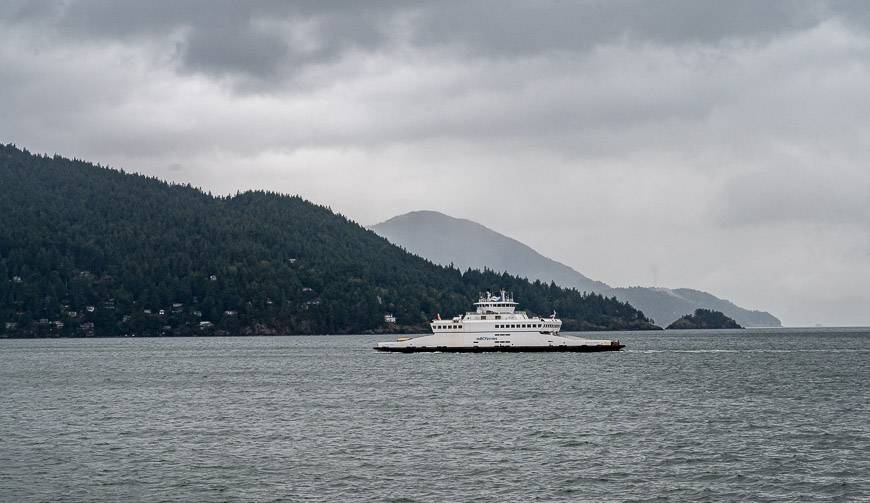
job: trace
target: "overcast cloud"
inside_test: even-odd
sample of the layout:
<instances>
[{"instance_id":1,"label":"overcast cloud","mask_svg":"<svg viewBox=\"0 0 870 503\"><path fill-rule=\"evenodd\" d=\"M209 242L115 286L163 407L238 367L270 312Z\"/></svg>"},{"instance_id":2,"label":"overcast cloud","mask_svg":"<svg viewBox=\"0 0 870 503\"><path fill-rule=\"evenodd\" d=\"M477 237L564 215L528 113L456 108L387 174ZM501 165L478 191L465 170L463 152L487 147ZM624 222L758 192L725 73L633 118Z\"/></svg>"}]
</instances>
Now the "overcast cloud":
<instances>
[{"instance_id":1,"label":"overcast cloud","mask_svg":"<svg viewBox=\"0 0 870 503\"><path fill-rule=\"evenodd\" d=\"M592 277L616 285L650 285L699 288L781 317L786 324L870 325L870 73L870 5L865 2L677 2L433 2L426 6L406 2L66 1L0 1L0 139L40 152L60 153L196 185L222 194L257 187L303 195L367 225L413 209L433 209L474 220L518 239Z\"/></svg>"}]
</instances>

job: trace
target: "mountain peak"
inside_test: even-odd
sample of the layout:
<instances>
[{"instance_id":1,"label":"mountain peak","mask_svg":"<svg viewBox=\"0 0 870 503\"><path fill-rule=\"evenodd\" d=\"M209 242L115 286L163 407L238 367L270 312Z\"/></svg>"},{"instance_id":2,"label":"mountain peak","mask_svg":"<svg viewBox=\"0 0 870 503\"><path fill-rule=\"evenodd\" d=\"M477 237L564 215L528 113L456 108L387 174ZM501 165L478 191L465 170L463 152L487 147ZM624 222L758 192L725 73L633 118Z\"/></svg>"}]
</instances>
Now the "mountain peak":
<instances>
[{"instance_id":1,"label":"mountain peak","mask_svg":"<svg viewBox=\"0 0 870 503\"><path fill-rule=\"evenodd\" d=\"M452 264L461 269L488 269L498 272L507 272L534 280L549 282L556 278L568 279L563 285L587 292L600 292L609 290L609 286L591 279L565 265L548 258L517 240L499 233L471 220L453 217L436 211L422 210L403 214L371 227L378 234L414 253L442 265Z\"/></svg>"}]
</instances>

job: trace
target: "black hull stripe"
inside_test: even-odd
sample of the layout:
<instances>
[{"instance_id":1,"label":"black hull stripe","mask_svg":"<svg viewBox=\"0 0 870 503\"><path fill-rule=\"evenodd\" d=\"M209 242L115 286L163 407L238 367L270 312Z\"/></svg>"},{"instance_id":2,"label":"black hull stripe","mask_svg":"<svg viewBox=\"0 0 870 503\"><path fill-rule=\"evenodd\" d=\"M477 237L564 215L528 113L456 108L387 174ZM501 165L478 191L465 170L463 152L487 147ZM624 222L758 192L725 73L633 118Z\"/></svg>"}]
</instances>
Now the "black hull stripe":
<instances>
[{"instance_id":1,"label":"black hull stripe","mask_svg":"<svg viewBox=\"0 0 870 503\"><path fill-rule=\"evenodd\" d=\"M374 347L375 350L389 352L409 353L428 352L476 353L491 352L591 352L618 351L626 346L621 345L569 346L504 346L500 347L496 346L478 347Z\"/></svg>"}]
</instances>

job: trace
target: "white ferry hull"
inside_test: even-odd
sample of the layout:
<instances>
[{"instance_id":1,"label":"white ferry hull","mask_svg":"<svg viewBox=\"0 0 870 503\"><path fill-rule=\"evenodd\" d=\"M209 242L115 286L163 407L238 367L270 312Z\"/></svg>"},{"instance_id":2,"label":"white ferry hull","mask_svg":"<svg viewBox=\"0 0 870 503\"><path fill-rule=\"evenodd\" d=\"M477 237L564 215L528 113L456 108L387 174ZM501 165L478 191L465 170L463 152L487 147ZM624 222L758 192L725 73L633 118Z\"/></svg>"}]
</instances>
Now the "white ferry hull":
<instances>
[{"instance_id":1,"label":"white ferry hull","mask_svg":"<svg viewBox=\"0 0 870 503\"><path fill-rule=\"evenodd\" d=\"M418 337L398 342L382 342L373 348L378 351L408 353L423 352L468 352L472 353L487 352L591 352L618 351L626 347L617 340L593 340L561 335L529 334L518 334L514 337L481 336L478 334L451 334L449 335L434 335Z\"/></svg>"},{"instance_id":2,"label":"white ferry hull","mask_svg":"<svg viewBox=\"0 0 870 503\"><path fill-rule=\"evenodd\" d=\"M590 352L619 351L625 346L617 343L609 345L593 345L589 346L585 345L573 346L517 346L495 347L388 347L379 346L373 348L376 350L386 352L406 353L435 352L462 353L505 352Z\"/></svg>"}]
</instances>

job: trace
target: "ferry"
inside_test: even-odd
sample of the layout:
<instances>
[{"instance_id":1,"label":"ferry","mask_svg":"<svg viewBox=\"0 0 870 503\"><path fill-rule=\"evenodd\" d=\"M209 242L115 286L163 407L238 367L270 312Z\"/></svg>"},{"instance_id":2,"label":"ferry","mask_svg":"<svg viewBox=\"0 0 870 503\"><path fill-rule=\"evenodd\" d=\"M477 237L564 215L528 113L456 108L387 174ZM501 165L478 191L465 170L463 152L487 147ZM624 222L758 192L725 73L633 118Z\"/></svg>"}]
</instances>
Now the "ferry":
<instances>
[{"instance_id":1,"label":"ferry","mask_svg":"<svg viewBox=\"0 0 870 503\"><path fill-rule=\"evenodd\" d=\"M439 315L430 324L433 334L416 337L400 337L394 342L380 342L373 348L379 351L408 353L421 352L586 352L617 351L625 347L617 340L595 340L560 334L562 322L557 318L555 312L549 317L530 317L523 311L516 311L517 304L509 293L502 291L496 296L489 292L479 297L479 301L474 304L477 310L443 321Z\"/></svg>"}]
</instances>

